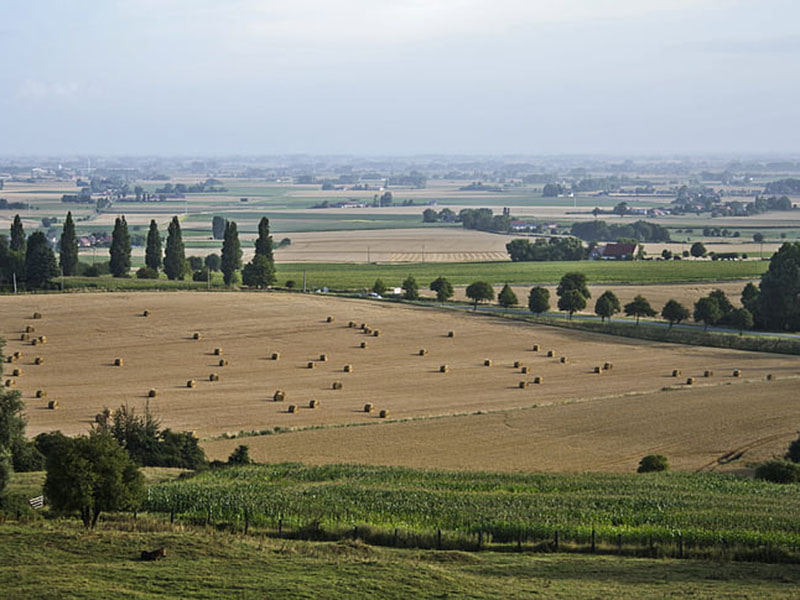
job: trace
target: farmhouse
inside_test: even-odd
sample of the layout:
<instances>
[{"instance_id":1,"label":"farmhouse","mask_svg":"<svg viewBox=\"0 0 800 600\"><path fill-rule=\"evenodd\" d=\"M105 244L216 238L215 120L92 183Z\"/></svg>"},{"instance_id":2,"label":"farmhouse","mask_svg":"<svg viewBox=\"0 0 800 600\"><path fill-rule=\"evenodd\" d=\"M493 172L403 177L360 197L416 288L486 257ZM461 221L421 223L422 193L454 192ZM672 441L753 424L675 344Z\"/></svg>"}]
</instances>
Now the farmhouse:
<instances>
[{"instance_id":1,"label":"farmhouse","mask_svg":"<svg viewBox=\"0 0 800 600\"><path fill-rule=\"evenodd\" d=\"M591 251L589 259L593 260L634 260L636 253L637 245L633 243L610 243L603 246L598 246Z\"/></svg>"}]
</instances>

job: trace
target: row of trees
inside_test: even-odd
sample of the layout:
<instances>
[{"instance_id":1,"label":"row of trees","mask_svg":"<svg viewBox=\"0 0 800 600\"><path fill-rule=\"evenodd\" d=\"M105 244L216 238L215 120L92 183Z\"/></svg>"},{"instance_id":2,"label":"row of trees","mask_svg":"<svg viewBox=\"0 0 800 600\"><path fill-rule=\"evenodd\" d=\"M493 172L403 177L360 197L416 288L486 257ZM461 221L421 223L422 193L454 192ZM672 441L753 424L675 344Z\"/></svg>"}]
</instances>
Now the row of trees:
<instances>
[{"instance_id":1,"label":"row of trees","mask_svg":"<svg viewBox=\"0 0 800 600\"><path fill-rule=\"evenodd\" d=\"M20 216L16 215L10 227L10 237L0 236L0 278L20 284L24 284L28 289L46 288L52 285L51 280L59 274L59 267L55 255L49 246L45 233L38 230L27 237ZM65 227L72 226L74 232L74 226L70 215ZM75 242L75 251L73 255L77 256L77 242Z\"/></svg>"}]
</instances>

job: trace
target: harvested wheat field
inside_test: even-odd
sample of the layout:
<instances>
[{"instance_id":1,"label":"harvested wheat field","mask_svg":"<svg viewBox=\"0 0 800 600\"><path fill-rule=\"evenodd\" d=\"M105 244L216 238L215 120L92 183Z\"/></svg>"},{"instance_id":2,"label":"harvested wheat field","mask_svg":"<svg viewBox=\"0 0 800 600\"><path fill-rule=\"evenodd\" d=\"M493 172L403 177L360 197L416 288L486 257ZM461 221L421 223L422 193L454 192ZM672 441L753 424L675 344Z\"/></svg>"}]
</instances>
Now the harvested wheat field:
<instances>
[{"instance_id":1,"label":"harvested wheat field","mask_svg":"<svg viewBox=\"0 0 800 600\"><path fill-rule=\"evenodd\" d=\"M796 379L731 386L690 388L550 405L527 409L388 423L375 426L327 428L241 439L212 441L203 445L209 456L225 460L238 444L247 444L254 460L274 462L297 461L309 464L350 463L456 470L575 472L634 472L642 456L653 453L666 454L673 469L688 471L746 471L749 465L784 453L790 441L796 438L800 414Z\"/></svg>"},{"instance_id":2,"label":"harvested wheat field","mask_svg":"<svg viewBox=\"0 0 800 600\"><path fill-rule=\"evenodd\" d=\"M603 456L598 444L623 444L646 433L653 449L662 448L659 431L665 425L657 410L632 419L626 395L641 394L643 399L668 386L686 388L687 377L694 377L696 391L662 393L664 403L697 395L698 407L707 401L725 404L742 394L766 413L772 410L774 388L789 396L797 381L781 381L800 375L800 362L796 357L646 342L514 322L498 318L356 300L296 294L184 292L44 295L4 298L0 314L7 355L20 350L24 355L13 365L5 365L5 374L22 392L28 407L28 435L56 429L72 435L87 432L97 412L126 403L142 410L148 402L167 428L196 431L202 439L242 431L377 422L571 403L570 421L585 410L605 410L606 420L620 423L619 432L596 437L595 454ZM491 428L457 427L449 437L461 440L463 464L483 465L480 448L494 437ZM532 468L536 463L513 443L506 446L507 468ZM731 421L731 440L750 439L749 425ZM27 325L48 341L36 346L20 339ZM349 459L344 445L324 449L331 461ZM728 450L715 437L704 457ZM289 442L304 433L266 439L268 443ZM696 427L699 417L691 412L685 416L686 426ZM419 454L410 439L403 450L410 458ZM797 419L781 418L782 430L795 427ZM594 419L586 419L586 435L595 436ZM593 370L607 362L614 366L598 374ZM540 410L508 413L536 417ZM695 444L706 444L697 433L688 437ZM537 435L522 422L523 435ZM756 385L772 373L775 381ZM36 390L46 390L46 398L36 398ZM21 369L21 376L10 377L13 368ZM247 438L254 448L263 440ZM49 402L57 402L58 410L47 409ZM571 468L593 468L570 463ZM42 313L34 324L33 312Z\"/></svg>"}]
</instances>

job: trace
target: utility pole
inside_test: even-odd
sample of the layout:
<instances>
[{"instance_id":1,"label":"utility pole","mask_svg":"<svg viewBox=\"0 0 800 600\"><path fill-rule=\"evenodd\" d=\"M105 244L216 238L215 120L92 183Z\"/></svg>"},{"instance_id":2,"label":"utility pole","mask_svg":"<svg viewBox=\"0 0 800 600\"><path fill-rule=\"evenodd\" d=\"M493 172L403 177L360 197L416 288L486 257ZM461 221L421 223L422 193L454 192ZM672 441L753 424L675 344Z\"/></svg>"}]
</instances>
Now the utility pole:
<instances>
[{"instance_id":1,"label":"utility pole","mask_svg":"<svg viewBox=\"0 0 800 600\"><path fill-rule=\"evenodd\" d=\"M16 272L13 272L12 277L13 275L13 282L14 294L17 294L17 285Z\"/></svg>"}]
</instances>

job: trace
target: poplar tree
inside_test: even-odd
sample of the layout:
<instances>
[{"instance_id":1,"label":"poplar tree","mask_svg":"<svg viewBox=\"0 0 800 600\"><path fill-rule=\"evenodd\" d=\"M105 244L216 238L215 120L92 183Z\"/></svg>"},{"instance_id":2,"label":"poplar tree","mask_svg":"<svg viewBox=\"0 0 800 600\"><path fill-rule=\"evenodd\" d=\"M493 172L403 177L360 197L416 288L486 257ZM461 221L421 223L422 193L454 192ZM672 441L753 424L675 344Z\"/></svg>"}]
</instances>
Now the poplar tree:
<instances>
[{"instance_id":1,"label":"poplar tree","mask_svg":"<svg viewBox=\"0 0 800 600\"><path fill-rule=\"evenodd\" d=\"M235 272L240 269L242 265L242 251L238 235L237 224L233 221L228 221L225 228L223 246L222 245L221 269L223 273L225 285L230 285L233 281Z\"/></svg>"},{"instance_id":2,"label":"poplar tree","mask_svg":"<svg viewBox=\"0 0 800 600\"><path fill-rule=\"evenodd\" d=\"M29 288L46 287L50 280L58 275L58 269L55 255L48 245L46 237L44 233L40 231L36 231L28 237L25 255L25 271L26 283Z\"/></svg>"},{"instance_id":3,"label":"poplar tree","mask_svg":"<svg viewBox=\"0 0 800 600\"><path fill-rule=\"evenodd\" d=\"M165 273L170 280L180 279L184 276L186 262L184 245L182 241L182 234L177 215L175 216L170 223L167 236L164 261L163 261Z\"/></svg>"},{"instance_id":4,"label":"poplar tree","mask_svg":"<svg viewBox=\"0 0 800 600\"><path fill-rule=\"evenodd\" d=\"M272 238L270 235L269 219L265 217L262 217L258 226L258 236L255 242L255 254L264 256L269 261L274 263L272 244Z\"/></svg>"},{"instance_id":5,"label":"poplar tree","mask_svg":"<svg viewBox=\"0 0 800 600\"><path fill-rule=\"evenodd\" d=\"M71 213L69 210L64 223L59 245L60 255L60 264L63 275L68 276L75 275L77 270L78 260L78 241L75 232L75 228Z\"/></svg>"},{"instance_id":6,"label":"poplar tree","mask_svg":"<svg viewBox=\"0 0 800 600\"><path fill-rule=\"evenodd\" d=\"M22 222L18 213L14 218L13 222L10 228L10 249L15 252L23 252L26 248L26 238Z\"/></svg>"},{"instance_id":7,"label":"poplar tree","mask_svg":"<svg viewBox=\"0 0 800 600\"><path fill-rule=\"evenodd\" d=\"M124 216L115 218L115 226L112 235L112 241L110 249L110 272L115 277L125 277L129 275L131 264L131 246L127 223Z\"/></svg>"},{"instance_id":8,"label":"poplar tree","mask_svg":"<svg viewBox=\"0 0 800 600\"><path fill-rule=\"evenodd\" d=\"M162 251L160 234L155 220L151 220L146 243L145 263L148 268L158 271L162 264Z\"/></svg>"}]
</instances>

